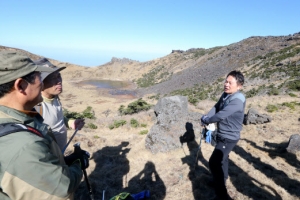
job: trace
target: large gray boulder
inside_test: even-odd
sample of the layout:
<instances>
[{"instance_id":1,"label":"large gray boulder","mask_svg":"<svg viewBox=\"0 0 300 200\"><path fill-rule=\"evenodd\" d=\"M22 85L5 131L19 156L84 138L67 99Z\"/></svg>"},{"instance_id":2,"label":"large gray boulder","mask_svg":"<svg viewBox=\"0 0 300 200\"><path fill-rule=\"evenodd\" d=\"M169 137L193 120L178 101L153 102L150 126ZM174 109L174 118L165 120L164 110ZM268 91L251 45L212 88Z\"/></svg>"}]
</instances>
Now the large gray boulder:
<instances>
[{"instance_id":1,"label":"large gray boulder","mask_svg":"<svg viewBox=\"0 0 300 200\"><path fill-rule=\"evenodd\" d=\"M181 147L180 138L187 132L194 134L194 131L199 133L200 127L199 119L201 118L202 114L198 113L188 113L188 101L187 97L183 96L173 96L171 97L166 97L159 100L155 106L154 110L157 120L155 124L151 128L147 135L145 143L146 149L150 150L153 153L163 152L167 152ZM191 134L188 139L195 139Z\"/></svg>"},{"instance_id":2,"label":"large gray boulder","mask_svg":"<svg viewBox=\"0 0 300 200\"><path fill-rule=\"evenodd\" d=\"M285 149L290 153L296 154L299 150L300 152L300 135L298 134L293 134L295 135L291 135L291 138L290 136L288 147Z\"/></svg>"},{"instance_id":3,"label":"large gray boulder","mask_svg":"<svg viewBox=\"0 0 300 200\"><path fill-rule=\"evenodd\" d=\"M253 108L250 108L246 116L245 115L244 123L245 125L252 124L261 124L269 122L271 122L272 118L268 115L264 114L260 114L258 111Z\"/></svg>"}]
</instances>

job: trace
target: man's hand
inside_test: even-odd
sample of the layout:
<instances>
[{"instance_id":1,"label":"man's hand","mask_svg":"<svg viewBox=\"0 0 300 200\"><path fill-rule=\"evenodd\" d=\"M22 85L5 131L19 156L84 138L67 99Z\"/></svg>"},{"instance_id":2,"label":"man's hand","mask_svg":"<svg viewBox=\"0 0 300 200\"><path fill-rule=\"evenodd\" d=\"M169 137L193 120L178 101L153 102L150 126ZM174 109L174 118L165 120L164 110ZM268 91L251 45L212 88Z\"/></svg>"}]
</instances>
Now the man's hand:
<instances>
[{"instance_id":1,"label":"man's hand","mask_svg":"<svg viewBox=\"0 0 300 200\"><path fill-rule=\"evenodd\" d=\"M69 166L70 166L74 163L79 162L81 166L82 169L84 169L88 168L89 164L89 162L90 154L86 151L82 150L79 152L75 152L65 157L64 156L65 163Z\"/></svg>"},{"instance_id":2,"label":"man's hand","mask_svg":"<svg viewBox=\"0 0 300 200\"><path fill-rule=\"evenodd\" d=\"M203 115L201 118L201 125L204 126L209 124L209 123L208 120L209 122L209 117L207 115Z\"/></svg>"},{"instance_id":3,"label":"man's hand","mask_svg":"<svg viewBox=\"0 0 300 200\"><path fill-rule=\"evenodd\" d=\"M77 119L74 121L75 122L71 124L71 127L72 129L76 129L81 130L82 128L85 124L85 123L84 119Z\"/></svg>"},{"instance_id":4,"label":"man's hand","mask_svg":"<svg viewBox=\"0 0 300 200\"><path fill-rule=\"evenodd\" d=\"M83 170L89 167L89 161L90 155L87 151L81 150L82 157L81 158L81 167Z\"/></svg>"}]
</instances>

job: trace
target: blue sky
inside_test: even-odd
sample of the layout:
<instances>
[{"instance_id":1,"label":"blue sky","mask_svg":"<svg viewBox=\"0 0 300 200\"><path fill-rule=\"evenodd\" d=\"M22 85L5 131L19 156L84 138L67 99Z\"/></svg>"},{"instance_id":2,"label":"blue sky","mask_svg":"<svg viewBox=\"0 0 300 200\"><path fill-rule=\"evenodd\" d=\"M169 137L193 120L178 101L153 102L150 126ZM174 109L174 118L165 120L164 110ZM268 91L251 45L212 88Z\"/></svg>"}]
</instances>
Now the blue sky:
<instances>
[{"instance_id":1,"label":"blue sky","mask_svg":"<svg viewBox=\"0 0 300 200\"><path fill-rule=\"evenodd\" d=\"M71 0L53 0L49 1L33 0L7 0L0 2L0 45L18 48L43 56L64 62L68 62L85 66L97 66L110 61L112 57L124 58L124 57L143 62L168 55L174 49L187 50L191 48L209 48L231 44L252 36L277 36L293 34L300 31L300 0L213 0L207 1L193 0L147 0L91 0L87 1Z\"/></svg>"}]
</instances>

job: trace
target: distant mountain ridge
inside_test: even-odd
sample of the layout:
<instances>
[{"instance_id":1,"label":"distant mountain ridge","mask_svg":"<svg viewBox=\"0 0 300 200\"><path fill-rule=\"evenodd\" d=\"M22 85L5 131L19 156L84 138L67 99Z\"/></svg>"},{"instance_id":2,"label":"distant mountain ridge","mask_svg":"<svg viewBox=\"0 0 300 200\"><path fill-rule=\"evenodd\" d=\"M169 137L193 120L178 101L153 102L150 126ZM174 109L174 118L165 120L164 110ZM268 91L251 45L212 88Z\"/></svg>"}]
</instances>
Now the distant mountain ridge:
<instances>
[{"instance_id":1,"label":"distant mountain ridge","mask_svg":"<svg viewBox=\"0 0 300 200\"><path fill-rule=\"evenodd\" d=\"M7 50L11 51L18 52L29 57L33 60L37 60L38 59L42 57L38 55L36 55L34 54L24 50L16 48L3 46L0 45L0 51Z\"/></svg>"}]
</instances>

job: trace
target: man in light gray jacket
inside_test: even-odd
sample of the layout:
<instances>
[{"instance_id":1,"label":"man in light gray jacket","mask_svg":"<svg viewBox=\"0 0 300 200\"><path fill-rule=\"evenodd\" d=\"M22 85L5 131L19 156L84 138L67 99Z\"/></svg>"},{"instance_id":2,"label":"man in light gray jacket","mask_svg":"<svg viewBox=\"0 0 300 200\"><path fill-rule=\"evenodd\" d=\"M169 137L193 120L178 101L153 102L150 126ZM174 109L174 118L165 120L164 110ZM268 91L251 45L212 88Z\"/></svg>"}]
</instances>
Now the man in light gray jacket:
<instances>
[{"instance_id":1,"label":"man in light gray jacket","mask_svg":"<svg viewBox=\"0 0 300 200\"><path fill-rule=\"evenodd\" d=\"M244 117L244 113L246 101L245 96L241 93L239 91L242 87L244 83L244 77L242 73L238 71L231 71L227 76L224 85L224 92L221 96L219 100L207 115L202 116L201 121L204 126L211 123L217 123L217 143L215 148L209 160L209 165L213 178L214 183L216 190L217 196L222 199L230 199L227 193L226 185L225 184L228 177L228 160L230 151L231 151L240 139L240 132L242 128Z\"/></svg>"},{"instance_id":2,"label":"man in light gray jacket","mask_svg":"<svg viewBox=\"0 0 300 200\"><path fill-rule=\"evenodd\" d=\"M38 65L41 65L53 69L53 72L43 72L42 77L44 85L42 92L43 102L35 106L36 111L40 113L40 115L44 118L44 122L50 126L52 130L58 145L62 151L63 151L67 143L67 128L77 129L79 130L83 127L85 123L83 119L70 120L64 117L62 105L59 99L58 95L62 93L63 89L62 84L62 79L60 71L67 67L63 67L59 68L52 64L47 58L42 58L33 62Z\"/></svg>"}]
</instances>

